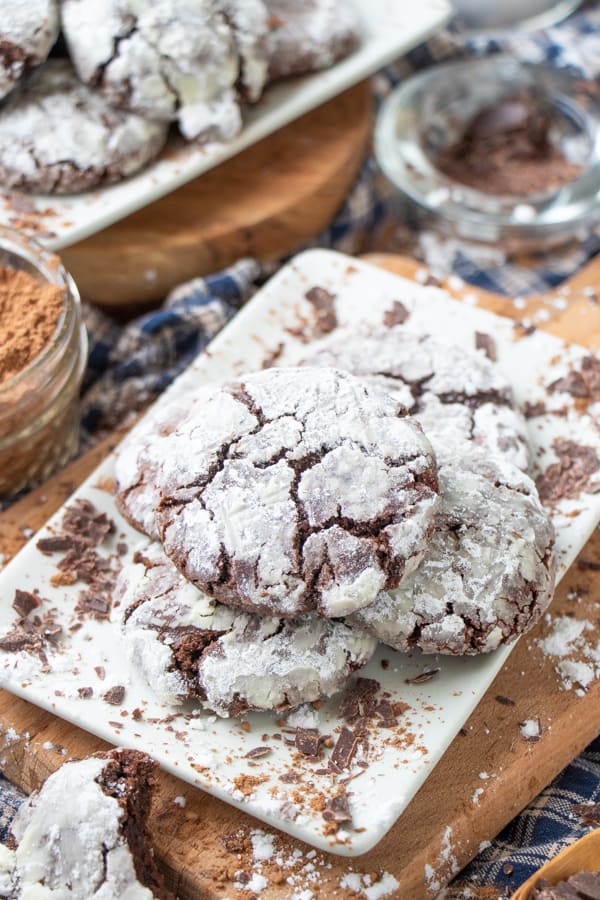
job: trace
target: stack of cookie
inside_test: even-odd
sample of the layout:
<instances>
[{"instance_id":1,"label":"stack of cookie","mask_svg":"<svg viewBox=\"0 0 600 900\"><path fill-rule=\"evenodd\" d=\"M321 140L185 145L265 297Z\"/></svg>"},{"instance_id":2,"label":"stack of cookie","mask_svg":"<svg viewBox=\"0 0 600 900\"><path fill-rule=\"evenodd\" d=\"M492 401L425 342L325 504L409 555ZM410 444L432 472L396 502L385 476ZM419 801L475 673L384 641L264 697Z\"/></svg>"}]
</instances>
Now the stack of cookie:
<instances>
[{"instance_id":1,"label":"stack of cookie","mask_svg":"<svg viewBox=\"0 0 600 900\"><path fill-rule=\"evenodd\" d=\"M171 704L190 699L224 716L244 714L248 709L283 710L342 690L350 674L367 663L379 641L404 652L417 648L429 653L470 654L491 651L529 629L548 605L554 584L553 529L527 473L528 451L524 421L512 406L510 389L496 365L481 352L473 353L397 327L349 334L342 331L317 343L296 367L267 369L227 383L189 390L151 413L130 433L117 458L117 503L125 518L148 537L120 576L115 607L130 658L158 696Z\"/></svg>"},{"instance_id":2,"label":"stack of cookie","mask_svg":"<svg viewBox=\"0 0 600 900\"><path fill-rule=\"evenodd\" d=\"M48 193L72 193L119 180L145 166L161 152L173 121L187 140L230 140L242 129L241 102L257 102L269 80L323 68L352 51L358 41L358 22L351 6L340 0L154 0L0 0L0 99L5 98L0 109L0 179L5 187Z\"/></svg>"}]
</instances>

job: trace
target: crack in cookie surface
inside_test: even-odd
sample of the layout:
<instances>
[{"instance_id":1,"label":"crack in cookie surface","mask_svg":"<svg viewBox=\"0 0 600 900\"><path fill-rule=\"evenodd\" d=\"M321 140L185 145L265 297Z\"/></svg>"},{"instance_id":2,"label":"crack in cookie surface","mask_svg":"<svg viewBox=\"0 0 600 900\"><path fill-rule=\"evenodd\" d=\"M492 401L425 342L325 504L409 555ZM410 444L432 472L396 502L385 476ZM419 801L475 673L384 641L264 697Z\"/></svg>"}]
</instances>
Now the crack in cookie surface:
<instances>
[{"instance_id":1,"label":"crack in cookie surface","mask_svg":"<svg viewBox=\"0 0 600 900\"><path fill-rule=\"evenodd\" d=\"M293 620L258 616L223 606L190 584L167 557L158 543L146 544L136 556L137 561L122 570L116 592L120 602L113 614L120 622L126 650L134 666L139 669L152 689L163 701L173 704L192 701L225 717L240 715L249 709L281 710L330 695L343 688L349 676L368 662L376 646L376 640L358 627L308 614Z\"/></svg>"},{"instance_id":2,"label":"crack in cookie surface","mask_svg":"<svg viewBox=\"0 0 600 900\"><path fill-rule=\"evenodd\" d=\"M326 616L339 617L372 602L381 590L394 586L418 564L429 538L437 502L437 470L431 447L419 427L397 402L347 374L333 370L276 369L261 372L217 389L193 405L169 436L154 447L150 440L145 462L156 475L157 490L153 495L158 533L170 557L190 581L222 602L256 612L292 617L314 608Z\"/></svg>"},{"instance_id":3,"label":"crack in cookie surface","mask_svg":"<svg viewBox=\"0 0 600 900\"><path fill-rule=\"evenodd\" d=\"M392 395L416 417L431 440L439 459L451 458L457 446L469 439L527 471L530 462L526 425L523 416L514 408L511 388L500 369L481 352L453 345L432 336L411 331L400 325L388 328L367 326L351 332L340 329L332 336L316 342L308 353L304 350L302 363L308 365L336 366L366 379Z\"/></svg>"},{"instance_id":4,"label":"crack in cookie surface","mask_svg":"<svg viewBox=\"0 0 600 900\"><path fill-rule=\"evenodd\" d=\"M539 501L535 487L531 479L511 464L491 458L474 445L453 461L440 466L440 487L442 502L433 537L419 568L394 591L384 592L372 606L350 618L385 643L401 651L418 648L424 652L460 655L487 652L513 640L535 624L551 600L555 577L554 536L551 521Z\"/></svg>"}]
</instances>

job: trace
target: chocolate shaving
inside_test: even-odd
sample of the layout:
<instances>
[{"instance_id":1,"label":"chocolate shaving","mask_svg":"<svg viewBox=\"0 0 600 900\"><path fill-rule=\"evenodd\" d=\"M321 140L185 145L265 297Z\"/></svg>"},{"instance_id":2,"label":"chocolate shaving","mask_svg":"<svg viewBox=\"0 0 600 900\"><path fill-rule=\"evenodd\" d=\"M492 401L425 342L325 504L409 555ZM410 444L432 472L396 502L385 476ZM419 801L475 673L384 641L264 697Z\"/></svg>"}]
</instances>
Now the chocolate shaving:
<instances>
[{"instance_id":1,"label":"chocolate shaving","mask_svg":"<svg viewBox=\"0 0 600 900\"><path fill-rule=\"evenodd\" d=\"M352 730L342 726L340 734L333 749L328 761L328 766L330 770L339 774L350 765L358 749L359 744L365 740L366 735L364 729Z\"/></svg>"},{"instance_id":2,"label":"chocolate shaving","mask_svg":"<svg viewBox=\"0 0 600 900\"><path fill-rule=\"evenodd\" d=\"M526 419L529 419L544 415L547 411L545 404L541 401L534 403L526 401L523 406L523 413Z\"/></svg>"},{"instance_id":3,"label":"chocolate shaving","mask_svg":"<svg viewBox=\"0 0 600 900\"><path fill-rule=\"evenodd\" d=\"M475 348L482 350L490 361L495 362L497 361L497 353L495 343L492 337L486 333L477 331L475 334Z\"/></svg>"},{"instance_id":4,"label":"chocolate shaving","mask_svg":"<svg viewBox=\"0 0 600 900\"><path fill-rule=\"evenodd\" d=\"M600 358L590 355L582 358L580 370L572 370L564 377L555 381L548 386L549 392L565 392L576 398L585 400L589 403L600 400Z\"/></svg>"},{"instance_id":5,"label":"chocolate shaving","mask_svg":"<svg viewBox=\"0 0 600 900\"><path fill-rule=\"evenodd\" d=\"M406 684L414 685L418 685L432 680L439 672L441 668L437 667L429 670L427 670L416 676L412 678L405 679Z\"/></svg>"},{"instance_id":6,"label":"chocolate shaving","mask_svg":"<svg viewBox=\"0 0 600 900\"><path fill-rule=\"evenodd\" d=\"M376 679L358 678L352 687L343 697L338 712L339 716L349 722L352 722L359 718L364 718L374 714L376 707L376 694L380 687L380 683Z\"/></svg>"},{"instance_id":7,"label":"chocolate shaving","mask_svg":"<svg viewBox=\"0 0 600 900\"><path fill-rule=\"evenodd\" d=\"M410 313L404 305L399 301L395 300L390 308L384 312L383 323L386 327L392 327L403 324L409 317Z\"/></svg>"},{"instance_id":8,"label":"chocolate shaving","mask_svg":"<svg viewBox=\"0 0 600 900\"><path fill-rule=\"evenodd\" d=\"M280 775L279 780L284 783L297 783L300 779L299 774L295 771L291 770Z\"/></svg>"},{"instance_id":9,"label":"chocolate shaving","mask_svg":"<svg viewBox=\"0 0 600 900\"><path fill-rule=\"evenodd\" d=\"M600 468L600 461L594 448L587 446L581 446L572 441L558 438L553 441L553 448L558 458L558 462L550 464L545 471L537 480L537 485L541 501L545 504L552 504L566 498L577 499L582 492L596 493L600 488L600 480L596 479L596 483L592 482L592 478Z\"/></svg>"},{"instance_id":10,"label":"chocolate shaving","mask_svg":"<svg viewBox=\"0 0 600 900\"><path fill-rule=\"evenodd\" d=\"M87 686L78 688L78 694L80 698L84 699L88 699L93 696L93 688Z\"/></svg>"},{"instance_id":11,"label":"chocolate shaving","mask_svg":"<svg viewBox=\"0 0 600 900\"><path fill-rule=\"evenodd\" d=\"M313 337L321 336L329 333L335 329L338 323L334 305L335 300L335 296L325 289L316 285L305 293L305 297L311 304L314 308L316 313L316 320L313 326Z\"/></svg>"},{"instance_id":12,"label":"chocolate shaving","mask_svg":"<svg viewBox=\"0 0 600 900\"><path fill-rule=\"evenodd\" d=\"M120 705L124 699L125 691L125 687L121 685L116 685L108 690L102 695L102 699L106 702L112 705Z\"/></svg>"},{"instance_id":13,"label":"chocolate shaving","mask_svg":"<svg viewBox=\"0 0 600 900\"><path fill-rule=\"evenodd\" d=\"M59 552L65 552L73 547L74 543L73 538L64 536L53 536L46 538L42 538L38 540L36 545L39 550L46 555L50 555Z\"/></svg>"},{"instance_id":14,"label":"chocolate shaving","mask_svg":"<svg viewBox=\"0 0 600 900\"><path fill-rule=\"evenodd\" d=\"M508 697L503 695L496 695L495 700L499 703L505 706L516 706L515 701Z\"/></svg>"},{"instance_id":15,"label":"chocolate shaving","mask_svg":"<svg viewBox=\"0 0 600 900\"><path fill-rule=\"evenodd\" d=\"M104 680L105 676L105 668L102 666L96 666L95 665L94 670L100 680Z\"/></svg>"},{"instance_id":16,"label":"chocolate shaving","mask_svg":"<svg viewBox=\"0 0 600 900\"><path fill-rule=\"evenodd\" d=\"M14 598L12 604L13 608L21 618L27 617L32 611L40 606L40 601L38 597L32 593L22 590L16 589Z\"/></svg>"},{"instance_id":17,"label":"chocolate shaving","mask_svg":"<svg viewBox=\"0 0 600 900\"><path fill-rule=\"evenodd\" d=\"M580 818L585 825L594 826L600 826L600 803L582 803L580 804L572 804L571 809L572 813Z\"/></svg>"},{"instance_id":18,"label":"chocolate shaving","mask_svg":"<svg viewBox=\"0 0 600 900\"><path fill-rule=\"evenodd\" d=\"M352 817L350 812L348 798L345 791L327 800L322 814L324 821L334 823L338 825L352 823Z\"/></svg>"},{"instance_id":19,"label":"chocolate shaving","mask_svg":"<svg viewBox=\"0 0 600 900\"><path fill-rule=\"evenodd\" d=\"M272 751L272 747L267 745L263 746L259 746L251 749L245 754L245 758L252 759L257 759L269 755Z\"/></svg>"},{"instance_id":20,"label":"chocolate shaving","mask_svg":"<svg viewBox=\"0 0 600 900\"><path fill-rule=\"evenodd\" d=\"M305 728L297 727L294 742L297 750L304 756L310 759L318 759L321 741L318 730L314 728Z\"/></svg>"},{"instance_id":21,"label":"chocolate shaving","mask_svg":"<svg viewBox=\"0 0 600 900\"><path fill-rule=\"evenodd\" d=\"M375 710L375 714L380 721L380 726L384 728L390 728L395 727L398 723L392 704L386 700L380 701Z\"/></svg>"}]
</instances>

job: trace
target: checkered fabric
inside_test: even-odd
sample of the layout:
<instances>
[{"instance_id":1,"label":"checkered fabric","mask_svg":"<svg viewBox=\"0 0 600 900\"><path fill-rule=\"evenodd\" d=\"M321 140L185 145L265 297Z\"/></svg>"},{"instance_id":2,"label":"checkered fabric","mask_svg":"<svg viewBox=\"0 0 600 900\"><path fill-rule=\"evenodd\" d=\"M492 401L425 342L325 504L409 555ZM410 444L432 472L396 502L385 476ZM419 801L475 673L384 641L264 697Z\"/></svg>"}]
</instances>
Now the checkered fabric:
<instances>
[{"instance_id":1,"label":"checkered fabric","mask_svg":"<svg viewBox=\"0 0 600 900\"><path fill-rule=\"evenodd\" d=\"M82 450L148 404L187 366L276 268L263 266L254 260L242 259L222 273L188 282L171 293L160 309L121 327L89 305L84 310L90 338L90 357L83 390ZM366 161L346 201L330 227L310 243L353 253L394 247L440 263L443 268L480 287L515 296L554 287L600 250L600 226L579 237L577 244L532 260L524 268L495 251L477 249L411 229L411 223L393 221L388 202L388 194L371 157ZM477 886L495 885L507 896L548 858L589 830L572 811L572 804L600 800L600 737L478 856L453 885L452 897L474 897ZM399 80L416 70L445 60L509 49L529 61L545 61L572 69L583 77L595 79L600 72L600 3L586 4L566 22L544 32L511 35L505 40L465 39L457 28L447 29L374 78L376 97L381 100ZM0 840L4 839L21 797L0 775ZM390 232L396 242L389 243Z\"/></svg>"}]
</instances>

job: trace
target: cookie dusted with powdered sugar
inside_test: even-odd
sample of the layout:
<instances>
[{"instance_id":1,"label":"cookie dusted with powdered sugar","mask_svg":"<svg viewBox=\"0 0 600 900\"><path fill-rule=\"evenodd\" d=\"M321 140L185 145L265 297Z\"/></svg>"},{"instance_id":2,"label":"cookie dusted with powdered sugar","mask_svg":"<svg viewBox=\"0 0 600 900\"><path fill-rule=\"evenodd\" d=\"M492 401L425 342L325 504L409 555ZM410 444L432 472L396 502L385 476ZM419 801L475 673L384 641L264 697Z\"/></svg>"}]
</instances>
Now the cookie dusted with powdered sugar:
<instances>
[{"instance_id":1,"label":"cookie dusted with powdered sugar","mask_svg":"<svg viewBox=\"0 0 600 900\"><path fill-rule=\"evenodd\" d=\"M48 777L41 789L30 796L19 809L11 825L12 837L17 846L13 852L3 847L0 862L4 889L2 895L13 898L72 897L76 900L111 900L118 897L134 900L174 900L155 864L146 827L157 765L149 756L136 751L123 749L95 755L80 761L68 762Z\"/></svg>"},{"instance_id":2,"label":"cookie dusted with powdered sugar","mask_svg":"<svg viewBox=\"0 0 600 900\"><path fill-rule=\"evenodd\" d=\"M471 440L526 471L530 462L526 424L521 414L514 409L511 389L500 369L481 352L468 350L428 335L415 333L398 326L390 328L367 328L350 331L339 329L331 336L316 342L308 352L304 351L302 362L307 365L337 366L367 379L395 396L422 425L440 460L454 457L457 448L466 440Z\"/></svg>"},{"instance_id":3,"label":"cookie dusted with powdered sugar","mask_svg":"<svg viewBox=\"0 0 600 900\"><path fill-rule=\"evenodd\" d=\"M166 121L177 121L185 138L231 139L241 128L238 87L248 99L257 100L267 78L267 14L262 0L112 0L100 4L97 0L62 0L63 31L75 66L82 80L100 90L111 104Z\"/></svg>"},{"instance_id":4,"label":"cookie dusted with powdered sugar","mask_svg":"<svg viewBox=\"0 0 600 900\"><path fill-rule=\"evenodd\" d=\"M330 369L270 369L215 388L195 403L168 437L146 446L139 467L153 472L156 528L167 553L184 575L202 590L226 604L269 615L292 617L313 609L328 617L342 616L371 603L382 589L395 586L419 563L431 532L438 503L436 465L431 448L418 424L407 416L398 401L347 374Z\"/></svg>"},{"instance_id":5,"label":"cookie dusted with powdered sugar","mask_svg":"<svg viewBox=\"0 0 600 900\"><path fill-rule=\"evenodd\" d=\"M488 652L526 632L540 617L552 599L555 571L553 526L540 503L532 480L511 464L491 457L477 447L470 447L454 460L440 465L439 478L442 503L433 537L421 564L396 590L382 593L375 604L352 617L350 621L365 628L382 642L402 651L418 648L425 652L459 655Z\"/></svg>"},{"instance_id":6,"label":"cookie dusted with powdered sugar","mask_svg":"<svg viewBox=\"0 0 600 900\"><path fill-rule=\"evenodd\" d=\"M360 24L354 4L345 0L269 0L265 0L269 15L270 32L268 38L269 74L272 79L324 69L351 53L359 43Z\"/></svg>"},{"instance_id":7,"label":"cookie dusted with powdered sugar","mask_svg":"<svg viewBox=\"0 0 600 900\"><path fill-rule=\"evenodd\" d=\"M123 569L115 592L119 603L113 613L121 622L126 651L134 666L140 670L155 693L165 702L176 704L186 700L197 702L222 716L239 716L250 710L282 710L332 695L343 688L349 676L368 662L377 642L362 629L308 614L291 621L257 616L223 606L199 591L185 579L166 556L158 542L139 547L132 564Z\"/></svg>"},{"instance_id":8,"label":"cookie dusted with powdered sugar","mask_svg":"<svg viewBox=\"0 0 600 900\"><path fill-rule=\"evenodd\" d=\"M167 128L163 123L149 121L140 116L111 108L104 98L80 83L68 62L61 60L50 60L30 74L10 96L0 109L0 180L5 187L48 193L69 193L83 191L102 184L115 182L139 170L160 152L166 140Z\"/></svg>"},{"instance_id":9,"label":"cookie dusted with powdered sugar","mask_svg":"<svg viewBox=\"0 0 600 900\"><path fill-rule=\"evenodd\" d=\"M58 0L0 0L0 99L7 95L29 69L45 61L59 34L59 19Z\"/></svg>"}]
</instances>

